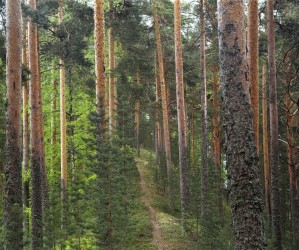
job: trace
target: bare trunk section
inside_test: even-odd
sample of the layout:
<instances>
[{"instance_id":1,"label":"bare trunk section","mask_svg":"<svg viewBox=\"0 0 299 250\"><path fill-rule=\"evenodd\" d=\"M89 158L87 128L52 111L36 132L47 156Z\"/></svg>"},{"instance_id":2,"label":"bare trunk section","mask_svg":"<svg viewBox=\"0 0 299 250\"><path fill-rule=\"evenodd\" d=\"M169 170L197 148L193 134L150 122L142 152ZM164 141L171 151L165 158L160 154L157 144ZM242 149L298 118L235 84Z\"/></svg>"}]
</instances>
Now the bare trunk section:
<instances>
[{"instance_id":1,"label":"bare trunk section","mask_svg":"<svg viewBox=\"0 0 299 250\"><path fill-rule=\"evenodd\" d=\"M7 33L6 42L7 48L6 81L6 95L7 99L6 118L6 161L5 168L4 205L4 249L23 249L22 210L22 168L21 164L22 160L21 156L22 149L21 116L22 98L21 75L22 51L22 36L21 13L21 2L18 0L13 1L6 1L7 21Z\"/></svg>"},{"instance_id":2,"label":"bare trunk section","mask_svg":"<svg viewBox=\"0 0 299 250\"><path fill-rule=\"evenodd\" d=\"M214 69L213 74L212 88L213 90L213 141L214 159L214 163L216 168L217 182L216 184L217 190L218 215L220 216L223 214L222 193L222 174L221 161L220 140L220 122L219 109L218 92L219 88L218 77L218 70Z\"/></svg>"},{"instance_id":3,"label":"bare trunk section","mask_svg":"<svg viewBox=\"0 0 299 250\"><path fill-rule=\"evenodd\" d=\"M114 73L115 67L115 45L114 36L113 32L114 32L112 27L110 27L108 32L109 34L109 73L110 71L109 80L109 127L110 135L113 135L113 130L115 130L116 126L116 90ZM109 0L109 11L112 12L113 10L113 0ZM112 21L114 18L113 12L109 14L112 15Z\"/></svg>"},{"instance_id":4,"label":"bare trunk section","mask_svg":"<svg viewBox=\"0 0 299 250\"><path fill-rule=\"evenodd\" d=\"M56 155L57 137L56 116L57 102L57 81L55 78L52 82L52 88L51 115L51 168L53 171L55 166L56 160Z\"/></svg>"},{"instance_id":5,"label":"bare trunk section","mask_svg":"<svg viewBox=\"0 0 299 250\"><path fill-rule=\"evenodd\" d=\"M286 91L284 99L286 120L287 120L286 125L287 148L288 168L289 178L290 200L291 206L290 210L291 214L292 236L292 249L297 249L299 246L299 198L298 181L296 171L296 166L298 166L299 160L298 150L296 147L296 136L298 127L296 123L296 117L298 114L297 105L294 101L293 93L291 91L291 85L293 81L292 67L292 63L290 62L289 53L287 53L286 58L286 71L285 85Z\"/></svg>"},{"instance_id":6,"label":"bare trunk section","mask_svg":"<svg viewBox=\"0 0 299 250\"><path fill-rule=\"evenodd\" d=\"M242 0L234 0L232 1L218 0L219 26L219 41L221 73L221 88L223 103L222 102L225 130L229 195L232 214L232 222L235 241L235 249L242 250L255 249L266 249L266 241L263 223L263 202L258 169L258 159L255 142L253 126L253 119L248 86L246 80L246 72L244 22L244 5Z\"/></svg>"},{"instance_id":7,"label":"bare trunk section","mask_svg":"<svg viewBox=\"0 0 299 250\"><path fill-rule=\"evenodd\" d=\"M270 155L271 177L271 215L273 238L274 247L278 250L282 249L281 221L280 200L280 188L279 171L280 173L279 164L278 134L278 121L277 98L276 68L275 57L275 43L274 20L274 9L273 0L267 0L267 16L268 20L267 25L268 47L268 54L269 76L269 113L270 121L269 125L270 129Z\"/></svg>"},{"instance_id":8,"label":"bare trunk section","mask_svg":"<svg viewBox=\"0 0 299 250\"><path fill-rule=\"evenodd\" d=\"M208 165L208 155L207 148L208 150L207 131L207 98L206 75L206 57L205 48L206 44L205 25L205 0L200 0L200 34L201 34L200 38L200 42L201 72L201 138L201 196L201 217L203 220L206 215L207 210L208 192L208 184L209 184L208 180L209 176Z\"/></svg>"},{"instance_id":9,"label":"bare trunk section","mask_svg":"<svg viewBox=\"0 0 299 250\"><path fill-rule=\"evenodd\" d=\"M39 99L39 86L40 88L39 79L40 81L38 65L39 67L38 52L38 41L37 26L30 17L29 24L29 34L28 38L29 42L29 64L31 72L30 83L29 87L30 97L30 126L31 130L30 137L30 151L31 155L30 159L31 165L31 180L32 192L31 196L32 232L32 249L35 250L41 249L43 244L43 222L42 199L42 170L40 146L39 115L39 110L40 106ZM32 11L36 10L36 0L30 0L30 7Z\"/></svg>"},{"instance_id":10,"label":"bare trunk section","mask_svg":"<svg viewBox=\"0 0 299 250\"><path fill-rule=\"evenodd\" d=\"M164 147L166 156L167 172L168 179L170 178L172 169L172 165L171 152L170 141L169 126L168 111L167 92L167 88L165 80L165 76L163 60L163 52L161 40L159 22L157 12L157 0L153 0L152 3L154 22L155 36L156 40L157 52L159 71L160 84L161 92L162 110L163 118L163 125L164 143Z\"/></svg>"},{"instance_id":11,"label":"bare trunk section","mask_svg":"<svg viewBox=\"0 0 299 250\"><path fill-rule=\"evenodd\" d=\"M188 212L189 200L189 191L188 182L189 178L188 169L188 146L186 120L185 100L184 95L183 70L182 46L181 35L181 5L180 0L174 0L174 29L175 51L175 57L176 79L176 91L177 105L178 127L178 139L179 155L180 177L180 182L181 204L183 224L184 225L185 214Z\"/></svg>"},{"instance_id":12,"label":"bare trunk section","mask_svg":"<svg viewBox=\"0 0 299 250\"><path fill-rule=\"evenodd\" d=\"M140 157L140 147L139 143L140 125L140 101L138 96L135 105L135 126L136 146L137 156ZM140 78L140 73L138 68L136 76L137 88L139 88L141 79Z\"/></svg>"},{"instance_id":13,"label":"bare trunk section","mask_svg":"<svg viewBox=\"0 0 299 250\"><path fill-rule=\"evenodd\" d=\"M155 91L156 97L156 120L155 124L156 134L156 161L160 166L161 161L161 157L163 148L162 141L162 130L160 122L160 113L161 103L161 99L160 92L161 94L160 87L160 82L158 62L156 56L156 65L155 69L156 75L156 87Z\"/></svg>"},{"instance_id":14,"label":"bare trunk section","mask_svg":"<svg viewBox=\"0 0 299 250\"><path fill-rule=\"evenodd\" d=\"M264 166L265 198L265 202L267 211L269 216L271 217L271 198L270 173L269 152L269 141L268 134L269 136L268 125L268 107L267 102L268 104L267 95L267 75L266 68L267 67L263 66L262 77L262 104L263 126L263 156Z\"/></svg>"},{"instance_id":15,"label":"bare trunk section","mask_svg":"<svg viewBox=\"0 0 299 250\"><path fill-rule=\"evenodd\" d=\"M253 111L253 123L255 136L255 140L257 148L257 152L259 153L259 73L258 75L259 69L259 57L258 59L259 53L258 48L259 44L258 31L258 24L259 20L258 11L258 0L249 0L248 3L248 58L249 80L251 88L251 103Z\"/></svg>"},{"instance_id":16,"label":"bare trunk section","mask_svg":"<svg viewBox=\"0 0 299 250\"><path fill-rule=\"evenodd\" d=\"M95 48L95 61L96 83L96 104L97 114L99 117L99 122L98 126L99 132L101 135L106 127L106 93L105 78L106 80L105 71L105 60L104 41L105 37L104 36L105 31L104 22L104 0L95 0L95 9L94 16L95 28L94 32Z\"/></svg>"}]
</instances>

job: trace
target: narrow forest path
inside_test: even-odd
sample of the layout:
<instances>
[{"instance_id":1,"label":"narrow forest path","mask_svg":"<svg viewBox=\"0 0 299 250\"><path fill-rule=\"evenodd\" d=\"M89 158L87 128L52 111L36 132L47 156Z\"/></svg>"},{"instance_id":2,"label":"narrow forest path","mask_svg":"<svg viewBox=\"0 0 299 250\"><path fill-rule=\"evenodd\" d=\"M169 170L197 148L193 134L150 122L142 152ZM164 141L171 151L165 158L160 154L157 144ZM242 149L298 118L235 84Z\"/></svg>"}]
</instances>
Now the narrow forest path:
<instances>
[{"instance_id":1,"label":"narrow forest path","mask_svg":"<svg viewBox=\"0 0 299 250\"><path fill-rule=\"evenodd\" d=\"M145 207L149 210L150 214L150 218L152 226L152 231L153 239L158 249L159 250L167 250L163 241L162 234L157 218L157 213L155 209L151 204L150 199L150 195L151 195L147 187L144 176L143 169L141 166L141 161L146 162L140 159L137 159L137 166L140 177L140 185L143 193L144 193L142 197L141 196L141 201L144 203Z\"/></svg>"}]
</instances>

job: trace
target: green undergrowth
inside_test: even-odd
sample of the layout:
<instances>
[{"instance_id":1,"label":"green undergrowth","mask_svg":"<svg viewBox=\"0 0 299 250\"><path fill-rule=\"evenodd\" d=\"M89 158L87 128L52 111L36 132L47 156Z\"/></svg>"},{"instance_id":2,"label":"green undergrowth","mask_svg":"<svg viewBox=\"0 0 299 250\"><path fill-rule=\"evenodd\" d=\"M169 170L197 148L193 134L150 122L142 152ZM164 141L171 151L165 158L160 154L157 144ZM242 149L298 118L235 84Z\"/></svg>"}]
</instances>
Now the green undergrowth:
<instances>
[{"instance_id":1,"label":"green undergrowth","mask_svg":"<svg viewBox=\"0 0 299 250\"><path fill-rule=\"evenodd\" d=\"M158 222L160 227L164 245L165 245L165 249L170 250L196 249L192 242L187 234L183 232L180 222L179 213L176 211L170 211L167 197L163 181L161 181L159 173L159 168L155 162L154 154L150 152L145 150L141 150L141 157L136 159L140 168L143 173L145 181L150 197L149 197L151 205L153 206L156 211Z\"/></svg>"}]
</instances>

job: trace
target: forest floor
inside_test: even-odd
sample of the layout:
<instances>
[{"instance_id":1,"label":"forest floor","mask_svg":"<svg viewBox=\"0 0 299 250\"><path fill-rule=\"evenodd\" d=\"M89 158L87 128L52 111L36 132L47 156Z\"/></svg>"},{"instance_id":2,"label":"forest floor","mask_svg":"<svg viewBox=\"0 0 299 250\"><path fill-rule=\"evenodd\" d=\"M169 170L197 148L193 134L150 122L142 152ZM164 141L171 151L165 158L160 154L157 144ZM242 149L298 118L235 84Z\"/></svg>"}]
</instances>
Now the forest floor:
<instances>
[{"instance_id":1,"label":"forest floor","mask_svg":"<svg viewBox=\"0 0 299 250\"><path fill-rule=\"evenodd\" d=\"M158 250L177 250L190 249L190 242L187 236L183 232L181 227L179 218L175 217L169 212L166 195L162 192L157 181L157 170L158 166L154 162L154 155L148 151L142 150L140 158L136 158L138 170L140 175L140 184L143 194L141 197L141 200L145 206L149 211L149 215L151 222L152 226L152 230L153 240Z\"/></svg>"}]
</instances>

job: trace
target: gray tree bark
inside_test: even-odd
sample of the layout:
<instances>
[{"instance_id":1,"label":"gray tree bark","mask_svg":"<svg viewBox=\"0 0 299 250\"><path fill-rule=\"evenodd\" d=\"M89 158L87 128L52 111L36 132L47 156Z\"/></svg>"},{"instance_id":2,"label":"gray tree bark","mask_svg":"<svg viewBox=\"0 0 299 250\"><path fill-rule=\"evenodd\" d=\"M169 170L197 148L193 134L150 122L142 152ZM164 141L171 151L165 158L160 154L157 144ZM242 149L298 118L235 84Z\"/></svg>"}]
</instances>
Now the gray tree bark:
<instances>
[{"instance_id":1,"label":"gray tree bark","mask_svg":"<svg viewBox=\"0 0 299 250\"><path fill-rule=\"evenodd\" d=\"M228 178L229 196L232 215L232 222L235 241L235 249L256 249L266 249L266 241L263 222L263 200L259 176L258 165L258 159L255 142L253 127L253 117L248 86L246 79L245 40L244 11L244 5L242 0L218 0L219 26L219 40L221 75L221 93L223 101L222 105L223 111L223 121L225 129Z\"/></svg>"}]
</instances>

